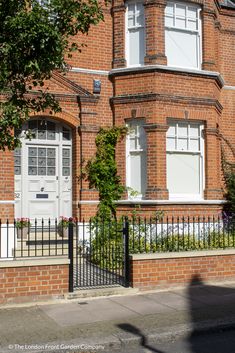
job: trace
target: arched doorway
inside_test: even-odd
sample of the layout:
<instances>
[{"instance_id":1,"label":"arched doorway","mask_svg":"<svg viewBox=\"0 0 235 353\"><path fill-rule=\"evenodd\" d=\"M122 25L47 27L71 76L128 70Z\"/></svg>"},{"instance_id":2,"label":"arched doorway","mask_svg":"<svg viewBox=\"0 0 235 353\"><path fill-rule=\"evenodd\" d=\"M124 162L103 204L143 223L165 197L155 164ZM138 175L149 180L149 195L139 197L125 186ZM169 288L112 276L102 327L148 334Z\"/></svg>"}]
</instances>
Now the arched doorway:
<instances>
[{"instance_id":1,"label":"arched doorway","mask_svg":"<svg viewBox=\"0 0 235 353\"><path fill-rule=\"evenodd\" d=\"M20 137L22 142L22 147L15 150L15 217L27 217L31 219L37 218L38 220L51 218L52 219L62 216L70 217L72 213L72 131L68 126L53 120L39 117L30 120L24 125L20 133ZM33 137L32 139L26 139L25 134L27 130L31 130Z\"/></svg>"}]
</instances>

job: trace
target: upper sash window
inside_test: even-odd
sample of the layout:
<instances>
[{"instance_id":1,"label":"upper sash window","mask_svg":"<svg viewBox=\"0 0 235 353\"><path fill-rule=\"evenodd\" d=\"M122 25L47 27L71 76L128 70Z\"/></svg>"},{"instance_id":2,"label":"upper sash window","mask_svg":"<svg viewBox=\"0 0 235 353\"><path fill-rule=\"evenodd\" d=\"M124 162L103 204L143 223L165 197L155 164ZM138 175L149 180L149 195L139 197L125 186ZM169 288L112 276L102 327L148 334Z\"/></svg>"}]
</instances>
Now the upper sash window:
<instances>
[{"instance_id":1,"label":"upper sash window","mask_svg":"<svg viewBox=\"0 0 235 353\"><path fill-rule=\"evenodd\" d=\"M127 2L126 23L126 48L127 66L139 66L144 64L145 48L145 29L144 8L142 2Z\"/></svg>"},{"instance_id":2,"label":"upper sash window","mask_svg":"<svg viewBox=\"0 0 235 353\"><path fill-rule=\"evenodd\" d=\"M200 13L201 9L199 5L168 1L165 11L165 42L168 65L171 66L201 69L201 24Z\"/></svg>"}]
</instances>

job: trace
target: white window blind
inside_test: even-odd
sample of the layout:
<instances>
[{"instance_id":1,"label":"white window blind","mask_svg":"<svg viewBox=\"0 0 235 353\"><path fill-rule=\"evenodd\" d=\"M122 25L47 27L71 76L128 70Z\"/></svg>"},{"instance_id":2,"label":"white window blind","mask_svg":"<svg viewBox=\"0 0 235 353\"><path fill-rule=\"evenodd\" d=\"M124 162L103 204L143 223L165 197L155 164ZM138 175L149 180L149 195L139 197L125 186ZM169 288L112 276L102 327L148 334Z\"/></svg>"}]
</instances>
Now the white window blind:
<instances>
[{"instance_id":1,"label":"white window blind","mask_svg":"<svg viewBox=\"0 0 235 353\"><path fill-rule=\"evenodd\" d=\"M127 4L126 27L127 28L126 35L126 52L127 62L128 66L136 66L144 64L145 48L145 31L144 8L142 2L130 2Z\"/></svg>"},{"instance_id":2,"label":"white window blind","mask_svg":"<svg viewBox=\"0 0 235 353\"><path fill-rule=\"evenodd\" d=\"M186 122L170 122L168 131L167 132L167 184L170 199L201 199L203 195L204 159L204 151L203 124Z\"/></svg>"},{"instance_id":3,"label":"white window blind","mask_svg":"<svg viewBox=\"0 0 235 353\"><path fill-rule=\"evenodd\" d=\"M193 4L173 2L168 2L165 11L165 40L166 54L169 66L183 67L188 68L194 68L201 69L201 33L200 6Z\"/></svg>"}]
</instances>

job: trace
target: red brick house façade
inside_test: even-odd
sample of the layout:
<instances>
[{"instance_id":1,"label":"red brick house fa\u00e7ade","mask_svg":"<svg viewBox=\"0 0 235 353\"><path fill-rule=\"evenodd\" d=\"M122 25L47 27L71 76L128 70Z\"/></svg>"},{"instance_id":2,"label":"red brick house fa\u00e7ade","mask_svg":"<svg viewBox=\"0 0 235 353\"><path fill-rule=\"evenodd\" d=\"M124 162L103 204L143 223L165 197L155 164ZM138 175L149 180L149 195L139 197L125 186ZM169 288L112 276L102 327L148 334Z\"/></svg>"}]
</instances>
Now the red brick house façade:
<instances>
[{"instance_id":1,"label":"red brick house fa\u00e7ade","mask_svg":"<svg viewBox=\"0 0 235 353\"><path fill-rule=\"evenodd\" d=\"M80 179L82 160L88 160L95 152L95 138L100 127L128 125L131 131L125 140L119 143L116 154L119 173L124 184L137 191L134 198L127 194L119 203L119 211L123 214L137 205L146 216L160 209L171 215L193 214L200 215L216 213L223 207L224 191L221 161L221 149L227 160L234 163L235 135L235 1L202 0L186 1L160 0L131 1L114 0L111 7L105 8L105 22L93 28L84 40L87 45L80 54L75 54L69 62L71 68L65 76L55 72L48 85L59 101L63 111L55 116L46 112L32 117L22 130L22 148L13 152L0 152L0 219L19 217L44 218L74 215L80 220L87 219L95 213L98 201L98 192L89 189L88 182ZM27 127L35 131L35 138L30 141L24 139L24 131Z\"/></svg>"}]
</instances>

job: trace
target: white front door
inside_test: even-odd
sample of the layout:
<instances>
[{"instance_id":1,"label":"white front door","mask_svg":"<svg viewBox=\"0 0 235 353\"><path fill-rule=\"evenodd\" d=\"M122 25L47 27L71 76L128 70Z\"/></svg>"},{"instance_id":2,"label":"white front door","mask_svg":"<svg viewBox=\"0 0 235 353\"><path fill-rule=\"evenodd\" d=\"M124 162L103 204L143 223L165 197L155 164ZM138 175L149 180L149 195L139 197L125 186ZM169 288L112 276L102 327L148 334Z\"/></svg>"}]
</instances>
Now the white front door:
<instances>
[{"instance_id":1,"label":"white front door","mask_svg":"<svg viewBox=\"0 0 235 353\"><path fill-rule=\"evenodd\" d=\"M23 217L27 217L33 220L36 218L40 221L43 218L46 222L49 218L52 220L61 216L68 217L72 216L72 169L71 165L72 157L72 137L71 130L61 124L48 120L35 119L28 122L21 133L22 147L15 151L15 197L16 201L15 214L16 218ZM36 136L30 140L24 138L24 131L30 128Z\"/></svg>"},{"instance_id":2,"label":"white front door","mask_svg":"<svg viewBox=\"0 0 235 353\"><path fill-rule=\"evenodd\" d=\"M59 194L58 161L58 146L54 146L36 145L26 145L27 157L27 165L25 183L25 198L23 207L24 213L28 215L28 217L32 219L37 218L43 218L45 219L59 217L59 206L58 202Z\"/></svg>"}]
</instances>

